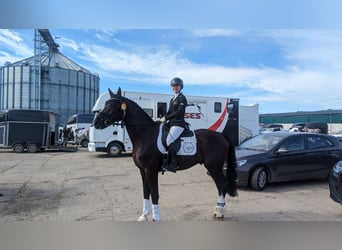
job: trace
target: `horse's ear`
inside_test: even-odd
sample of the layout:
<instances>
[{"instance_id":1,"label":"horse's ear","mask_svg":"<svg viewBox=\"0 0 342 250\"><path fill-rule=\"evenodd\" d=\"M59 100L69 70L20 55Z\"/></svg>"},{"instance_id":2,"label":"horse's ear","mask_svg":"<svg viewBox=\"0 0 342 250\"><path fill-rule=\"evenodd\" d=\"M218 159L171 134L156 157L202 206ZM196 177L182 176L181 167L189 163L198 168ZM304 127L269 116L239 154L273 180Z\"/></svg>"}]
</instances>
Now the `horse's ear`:
<instances>
[{"instance_id":1,"label":"horse's ear","mask_svg":"<svg viewBox=\"0 0 342 250\"><path fill-rule=\"evenodd\" d=\"M117 94L119 97L120 99L121 97L121 88L119 86L117 93Z\"/></svg>"},{"instance_id":2,"label":"horse's ear","mask_svg":"<svg viewBox=\"0 0 342 250\"><path fill-rule=\"evenodd\" d=\"M111 98L113 98L115 96L113 92L112 92L110 88L108 88L109 93Z\"/></svg>"}]
</instances>

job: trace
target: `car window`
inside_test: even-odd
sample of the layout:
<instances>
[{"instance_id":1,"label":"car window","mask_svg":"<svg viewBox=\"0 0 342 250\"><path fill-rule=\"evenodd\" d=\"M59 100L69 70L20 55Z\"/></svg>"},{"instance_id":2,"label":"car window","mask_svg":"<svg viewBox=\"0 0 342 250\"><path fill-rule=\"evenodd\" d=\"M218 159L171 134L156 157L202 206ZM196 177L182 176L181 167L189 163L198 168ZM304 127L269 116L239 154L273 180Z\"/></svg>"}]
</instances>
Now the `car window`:
<instances>
[{"instance_id":1,"label":"car window","mask_svg":"<svg viewBox=\"0 0 342 250\"><path fill-rule=\"evenodd\" d=\"M289 138L288 138L280 145L279 150L292 151L304 150L304 141L302 136L293 136Z\"/></svg>"},{"instance_id":2,"label":"car window","mask_svg":"<svg viewBox=\"0 0 342 250\"><path fill-rule=\"evenodd\" d=\"M268 150L275 146L279 141L283 139L283 136L278 136L271 134L261 134L248 140L243 143L239 146L239 148L244 149L266 150Z\"/></svg>"},{"instance_id":3,"label":"car window","mask_svg":"<svg viewBox=\"0 0 342 250\"><path fill-rule=\"evenodd\" d=\"M310 135L306 137L308 138L307 139L308 149L315 149L326 148L332 146L334 144L327 139L318 135Z\"/></svg>"}]
</instances>

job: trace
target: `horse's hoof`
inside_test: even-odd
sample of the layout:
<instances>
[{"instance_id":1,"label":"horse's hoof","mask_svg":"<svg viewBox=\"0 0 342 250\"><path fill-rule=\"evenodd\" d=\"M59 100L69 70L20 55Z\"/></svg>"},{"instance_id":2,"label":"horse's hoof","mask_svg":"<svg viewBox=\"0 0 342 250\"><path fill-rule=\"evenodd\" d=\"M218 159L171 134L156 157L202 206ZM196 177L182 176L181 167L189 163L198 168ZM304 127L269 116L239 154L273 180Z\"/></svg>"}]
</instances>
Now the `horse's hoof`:
<instances>
[{"instance_id":1,"label":"horse's hoof","mask_svg":"<svg viewBox=\"0 0 342 250\"><path fill-rule=\"evenodd\" d=\"M226 207L217 206L216 208L215 206L213 217L213 219L218 220L223 220L224 218L224 214L226 210Z\"/></svg>"},{"instance_id":2,"label":"horse's hoof","mask_svg":"<svg viewBox=\"0 0 342 250\"><path fill-rule=\"evenodd\" d=\"M141 215L138 219L139 222L144 221L148 221L148 219L147 215L143 215L145 214Z\"/></svg>"},{"instance_id":3,"label":"horse's hoof","mask_svg":"<svg viewBox=\"0 0 342 250\"><path fill-rule=\"evenodd\" d=\"M213 217L214 220L224 220L224 215L220 215L220 216L216 214L214 214Z\"/></svg>"}]
</instances>

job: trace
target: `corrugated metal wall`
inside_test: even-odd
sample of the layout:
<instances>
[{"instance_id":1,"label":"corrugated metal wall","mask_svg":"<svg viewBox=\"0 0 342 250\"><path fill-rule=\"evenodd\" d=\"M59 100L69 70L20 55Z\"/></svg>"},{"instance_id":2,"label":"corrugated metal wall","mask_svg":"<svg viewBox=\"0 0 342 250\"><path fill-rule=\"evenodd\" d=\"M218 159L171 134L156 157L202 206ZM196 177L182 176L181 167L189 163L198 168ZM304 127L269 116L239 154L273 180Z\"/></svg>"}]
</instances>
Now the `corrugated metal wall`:
<instances>
[{"instance_id":1,"label":"corrugated metal wall","mask_svg":"<svg viewBox=\"0 0 342 250\"><path fill-rule=\"evenodd\" d=\"M93 106L99 94L99 76L86 72L56 67L42 67L40 94L40 106L42 110L48 110L60 114L61 124L65 124L70 115L80 113L90 113ZM33 66L28 65L10 66L11 65L0 68L0 109L33 109L35 101L34 99Z\"/></svg>"}]
</instances>

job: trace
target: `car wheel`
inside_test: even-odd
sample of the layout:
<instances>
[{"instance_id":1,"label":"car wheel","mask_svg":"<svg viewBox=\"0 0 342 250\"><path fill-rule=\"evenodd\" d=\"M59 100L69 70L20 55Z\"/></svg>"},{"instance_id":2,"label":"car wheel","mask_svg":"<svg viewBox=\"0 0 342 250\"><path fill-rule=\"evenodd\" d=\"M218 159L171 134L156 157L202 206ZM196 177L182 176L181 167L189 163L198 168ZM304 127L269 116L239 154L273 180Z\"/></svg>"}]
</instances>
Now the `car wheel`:
<instances>
[{"instance_id":1,"label":"car wheel","mask_svg":"<svg viewBox=\"0 0 342 250\"><path fill-rule=\"evenodd\" d=\"M117 157L121 155L122 153L122 148L120 144L115 142L112 143L111 142L107 148L107 152L109 156L113 157Z\"/></svg>"},{"instance_id":2,"label":"car wheel","mask_svg":"<svg viewBox=\"0 0 342 250\"><path fill-rule=\"evenodd\" d=\"M267 184L267 172L265 168L264 167L260 167L256 169L252 174L250 182L251 187L256 190L259 191L263 190Z\"/></svg>"},{"instance_id":3,"label":"car wheel","mask_svg":"<svg viewBox=\"0 0 342 250\"><path fill-rule=\"evenodd\" d=\"M18 153L22 153L24 150L24 146L22 144L18 143L14 145L13 144L13 148L14 152Z\"/></svg>"},{"instance_id":4,"label":"car wheel","mask_svg":"<svg viewBox=\"0 0 342 250\"><path fill-rule=\"evenodd\" d=\"M29 143L27 146L27 151L30 153L36 153L38 150L38 146L37 145L33 143Z\"/></svg>"},{"instance_id":5,"label":"car wheel","mask_svg":"<svg viewBox=\"0 0 342 250\"><path fill-rule=\"evenodd\" d=\"M88 146L89 141L86 139L85 139L81 141L81 145L83 148L87 148Z\"/></svg>"}]
</instances>

